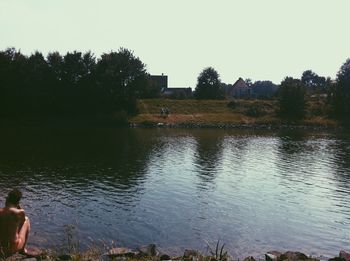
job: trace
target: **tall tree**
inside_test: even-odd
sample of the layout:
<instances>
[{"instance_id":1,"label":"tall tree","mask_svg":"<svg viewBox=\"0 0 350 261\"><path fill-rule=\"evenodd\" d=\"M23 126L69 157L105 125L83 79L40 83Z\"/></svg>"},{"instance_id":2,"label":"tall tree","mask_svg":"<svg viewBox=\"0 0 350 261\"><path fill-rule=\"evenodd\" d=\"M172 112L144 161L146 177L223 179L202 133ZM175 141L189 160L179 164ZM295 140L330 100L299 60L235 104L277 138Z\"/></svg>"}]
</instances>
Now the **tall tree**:
<instances>
[{"instance_id":1,"label":"tall tree","mask_svg":"<svg viewBox=\"0 0 350 261\"><path fill-rule=\"evenodd\" d=\"M313 92L317 91L321 92L326 90L328 83L326 78L318 75L314 72L311 70L308 70L304 71L301 78L301 82L304 84L307 89L308 90Z\"/></svg>"},{"instance_id":2,"label":"tall tree","mask_svg":"<svg viewBox=\"0 0 350 261\"><path fill-rule=\"evenodd\" d=\"M295 120L303 118L305 114L305 107L306 103L305 98L305 85L298 79L294 79L291 77L286 77L281 83L278 91L279 109L278 113L282 117L288 119Z\"/></svg>"},{"instance_id":3,"label":"tall tree","mask_svg":"<svg viewBox=\"0 0 350 261\"><path fill-rule=\"evenodd\" d=\"M104 53L99 61L98 60L96 71L96 77L98 86L104 93L104 99L103 103L106 110L110 111L119 110L124 110L130 113L135 113L137 109L136 104L136 98L138 98L143 89L146 85L147 79L145 64L129 50L121 47L117 52Z\"/></svg>"},{"instance_id":4,"label":"tall tree","mask_svg":"<svg viewBox=\"0 0 350 261\"><path fill-rule=\"evenodd\" d=\"M35 53L29 56L27 63L28 63L26 77L26 86L23 94L26 100L25 111L38 114L46 113L47 108L46 104L49 98L49 89L47 85L48 83L49 71L49 67L44 57L40 52L36 51Z\"/></svg>"},{"instance_id":5,"label":"tall tree","mask_svg":"<svg viewBox=\"0 0 350 261\"><path fill-rule=\"evenodd\" d=\"M212 67L206 67L200 74L197 79L197 84L196 86L194 95L196 99L223 99L224 97L223 91L221 87L221 83L219 75L217 71Z\"/></svg>"},{"instance_id":6,"label":"tall tree","mask_svg":"<svg viewBox=\"0 0 350 261\"><path fill-rule=\"evenodd\" d=\"M337 75L336 83L331 93L331 102L333 107L334 113L336 117L350 123L350 57L341 67Z\"/></svg>"},{"instance_id":7,"label":"tall tree","mask_svg":"<svg viewBox=\"0 0 350 261\"><path fill-rule=\"evenodd\" d=\"M257 95L258 98L270 98L276 93L277 89L277 85L270 81L255 81L252 85L253 93Z\"/></svg>"}]
</instances>

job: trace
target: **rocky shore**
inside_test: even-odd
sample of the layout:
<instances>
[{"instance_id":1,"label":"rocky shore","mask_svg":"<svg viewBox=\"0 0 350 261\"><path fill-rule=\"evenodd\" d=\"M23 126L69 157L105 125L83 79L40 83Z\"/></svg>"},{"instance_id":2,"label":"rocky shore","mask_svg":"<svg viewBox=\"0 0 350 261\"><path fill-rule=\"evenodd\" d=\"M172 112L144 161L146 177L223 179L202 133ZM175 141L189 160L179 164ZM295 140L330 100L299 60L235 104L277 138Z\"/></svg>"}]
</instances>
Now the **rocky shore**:
<instances>
[{"instance_id":1,"label":"rocky shore","mask_svg":"<svg viewBox=\"0 0 350 261\"><path fill-rule=\"evenodd\" d=\"M35 248L29 248L28 254L20 254L18 253L9 257L0 258L0 260L11 261L19 260L26 261L51 261L55 260L60 261L86 261L91 260L111 261L115 260L119 261L140 260L150 260L155 261L172 260L195 261L227 261L234 260L234 258L229 256L225 250L224 252L224 245L219 248L218 245L214 251L210 250L208 254L203 254L196 250L187 249L181 256L171 256L166 253L164 253L153 244L149 244L135 249L131 249L124 247L118 247L112 248L105 252L92 248L84 252L79 252L59 254L49 250L42 250ZM331 258L324 258L309 256L303 253L299 252L288 251L283 253L278 251L270 251L264 254L265 258L258 258L251 256L241 259L244 261L301 261L318 261L322 260L335 261L350 261L350 253L343 250L341 250L338 256Z\"/></svg>"},{"instance_id":2,"label":"rocky shore","mask_svg":"<svg viewBox=\"0 0 350 261\"><path fill-rule=\"evenodd\" d=\"M228 124L220 123L216 124L210 123L175 123L149 122L148 121L141 123L130 123L129 126L131 128L173 128L196 129L200 128L217 129L240 129L263 130L340 130L345 127L338 125L328 125L302 124L302 125L294 123L290 124Z\"/></svg>"}]
</instances>

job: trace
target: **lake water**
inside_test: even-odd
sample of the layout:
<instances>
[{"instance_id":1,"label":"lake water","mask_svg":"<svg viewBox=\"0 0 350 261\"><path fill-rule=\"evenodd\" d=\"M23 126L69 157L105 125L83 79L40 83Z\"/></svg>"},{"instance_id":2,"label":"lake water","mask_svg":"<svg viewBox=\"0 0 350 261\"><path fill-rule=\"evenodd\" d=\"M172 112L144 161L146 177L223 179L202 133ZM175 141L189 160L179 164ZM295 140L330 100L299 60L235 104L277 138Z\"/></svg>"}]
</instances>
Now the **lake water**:
<instances>
[{"instance_id":1,"label":"lake water","mask_svg":"<svg viewBox=\"0 0 350 261\"><path fill-rule=\"evenodd\" d=\"M31 245L56 248L65 244L67 233L73 235L73 241L78 242L81 248L96 244L135 247L144 244L153 243L169 253L179 253L186 248L195 248L205 252L208 244L215 248L217 240L226 244L225 249L236 258L250 255L259 256L270 250L297 250L317 256L323 255L328 256L337 255L340 249L350 249L350 135L330 132L272 131L255 132L251 131L204 129L200 130L84 128L41 129L37 128L1 128L0 133L0 204L3 205L6 193L13 187L20 187L24 193L23 206L32 222Z\"/></svg>"}]
</instances>

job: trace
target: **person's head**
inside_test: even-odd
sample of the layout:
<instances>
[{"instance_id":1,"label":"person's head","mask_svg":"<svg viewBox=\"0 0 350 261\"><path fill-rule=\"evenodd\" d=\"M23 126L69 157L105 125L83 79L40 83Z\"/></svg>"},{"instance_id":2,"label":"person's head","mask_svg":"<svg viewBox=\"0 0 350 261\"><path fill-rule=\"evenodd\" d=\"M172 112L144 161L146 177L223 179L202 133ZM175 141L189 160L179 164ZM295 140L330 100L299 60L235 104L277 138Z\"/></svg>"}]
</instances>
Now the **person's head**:
<instances>
[{"instance_id":1,"label":"person's head","mask_svg":"<svg viewBox=\"0 0 350 261\"><path fill-rule=\"evenodd\" d=\"M6 198L6 203L4 204L8 205L10 204L15 205L19 205L19 201L21 200L22 196L22 195L21 191L17 189L14 189L9 192L7 197Z\"/></svg>"}]
</instances>

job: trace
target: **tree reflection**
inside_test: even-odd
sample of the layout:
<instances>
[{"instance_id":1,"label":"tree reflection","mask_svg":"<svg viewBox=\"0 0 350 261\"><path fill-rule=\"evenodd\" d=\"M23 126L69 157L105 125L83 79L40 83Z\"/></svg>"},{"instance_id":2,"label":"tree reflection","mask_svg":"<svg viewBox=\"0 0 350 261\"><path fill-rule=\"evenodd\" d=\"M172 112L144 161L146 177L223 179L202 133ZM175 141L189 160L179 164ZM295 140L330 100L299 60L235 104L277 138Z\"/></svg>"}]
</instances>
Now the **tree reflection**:
<instances>
[{"instance_id":1,"label":"tree reflection","mask_svg":"<svg viewBox=\"0 0 350 261\"><path fill-rule=\"evenodd\" d=\"M333 155L335 168L335 172L338 179L342 182L349 183L350 177L350 140L348 136L340 135L338 137L337 135L335 142L331 144L328 148L329 150Z\"/></svg>"},{"instance_id":2,"label":"tree reflection","mask_svg":"<svg viewBox=\"0 0 350 261\"><path fill-rule=\"evenodd\" d=\"M125 189L138 185L142 180L149 156L156 141L146 132L140 132L136 130L118 129L80 129L48 129L44 130L36 129L9 130L1 132L2 144L0 151L0 170L3 186L26 184L35 178L35 182L41 181L47 183L75 183L83 187L97 181L102 183L124 185Z\"/></svg>"},{"instance_id":3,"label":"tree reflection","mask_svg":"<svg viewBox=\"0 0 350 261\"><path fill-rule=\"evenodd\" d=\"M194 137L196 141L196 149L194 162L196 167L196 173L200 180L199 188L205 188L214 184L214 180L217 174L220 170L220 166L223 152L223 144L224 134L225 133L211 130L202 130L194 133Z\"/></svg>"},{"instance_id":4,"label":"tree reflection","mask_svg":"<svg viewBox=\"0 0 350 261\"><path fill-rule=\"evenodd\" d=\"M316 172L311 169L318 168L323 156L322 143L319 138L310 132L295 130L283 131L278 134L279 138L277 141L277 154L278 159L276 162L276 166L278 170L279 176L283 178L282 182L285 186L289 186L289 183L302 182L312 182L312 179Z\"/></svg>"}]
</instances>

